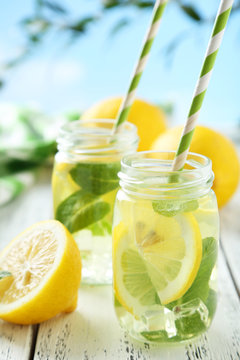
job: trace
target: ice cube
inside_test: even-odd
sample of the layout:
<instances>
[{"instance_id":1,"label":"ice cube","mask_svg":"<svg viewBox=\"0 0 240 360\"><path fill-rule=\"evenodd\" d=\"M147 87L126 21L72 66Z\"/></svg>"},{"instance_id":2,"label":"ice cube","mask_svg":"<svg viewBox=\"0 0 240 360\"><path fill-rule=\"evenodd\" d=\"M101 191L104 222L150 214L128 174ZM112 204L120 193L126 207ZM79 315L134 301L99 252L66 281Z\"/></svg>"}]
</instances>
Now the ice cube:
<instances>
[{"instance_id":1,"label":"ice cube","mask_svg":"<svg viewBox=\"0 0 240 360\"><path fill-rule=\"evenodd\" d=\"M178 305L173 308L173 312L175 315L177 329L178 328L182 334L186 333L191 334L189 333L194 333L197 331L202 331L208 327L209 317L209 312L207 307L200 298L196 298L186 303Z\"/></svg>"},{"instance_id":2,"label":"ice cube","mask_svg":"<svg viewBox=\"0 0 240 360\"><path fill-rule=\"evenodd\" d=\"M176 332L175 319L174 313L168 309L160 305L153 305L152 307L148 308L148 310L144 312L141 317L142 320L145 324L147 332L148 331L166 331L168 335L168 337L171 337L176 336Z\"/></svg>"}]
</instances>

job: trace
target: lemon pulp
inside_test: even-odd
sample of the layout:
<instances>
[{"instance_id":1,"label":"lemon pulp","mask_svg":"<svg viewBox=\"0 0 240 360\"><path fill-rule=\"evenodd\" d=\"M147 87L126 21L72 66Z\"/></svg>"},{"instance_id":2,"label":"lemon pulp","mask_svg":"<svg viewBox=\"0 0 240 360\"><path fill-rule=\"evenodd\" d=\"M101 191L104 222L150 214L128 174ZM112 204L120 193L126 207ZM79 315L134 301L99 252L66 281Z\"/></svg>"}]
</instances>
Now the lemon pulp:
<instances>
[{"instance_id":1,"label":"lemon pulp","mask_svg":"<svg viewBox=\"0 0 240 360\"><path fill-rule=\"evenodd\" d=\"M0 268L9 271L12 275L12 281L0 291L0 318L12 322L20 324L28 324L37 323L48 319L61 312L73 311L77 304L77 297L81 276L81 263L79 251L73 238L66 228L60 222L53 220L39 222L27 229L13 240L3 251L0 255Z\"/></svg>"},{"instance_id":2,"label":"lemon pulp","mask_svg":"<svg viewBox=\"0 0 240 360\"><path fill-rule=\"evenodd\" d=\"M128 311L137 316L144 310L144 306L158 303L161 304L167 304L180 298L189 289L195 278L200 265L202 253L202 243L200 231L197 223L193 215L189 214L183 214L177 215L171 218L167 218L158 214L147 217L147 209L145 216L141 211L141 219L135 211L135 218L133 222L133 226L126 227L124 222L120 222L114 229L113 237L114 241L113 250L114 286L115 293L118 300Z\"/></svg>"}]
</instances>

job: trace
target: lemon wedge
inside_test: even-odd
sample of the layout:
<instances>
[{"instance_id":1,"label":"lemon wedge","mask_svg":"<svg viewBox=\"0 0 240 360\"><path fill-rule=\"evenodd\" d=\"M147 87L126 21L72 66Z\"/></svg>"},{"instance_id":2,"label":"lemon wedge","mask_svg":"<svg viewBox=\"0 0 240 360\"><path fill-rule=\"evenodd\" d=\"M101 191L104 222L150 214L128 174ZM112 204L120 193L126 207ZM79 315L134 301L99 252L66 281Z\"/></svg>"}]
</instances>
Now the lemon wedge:
<instances>
[{"instance_id":1,"label":"lemon wedge","mask_svg":"<svg viewBox=\"0 0 240 360\"><path fill-rule=\"evenodd\" d=\"M78 289L81 277L81 263L79 250L72 236L60 222L52 220L37 223L30 227L16 237L0 254L0 268L9 271L12 275L13 279L9 284L0 290L0 318L13 323L22 324L31 324L41 322L53 317L59 313L73 311L77 304Z\"/></svg>"}]
</instances>

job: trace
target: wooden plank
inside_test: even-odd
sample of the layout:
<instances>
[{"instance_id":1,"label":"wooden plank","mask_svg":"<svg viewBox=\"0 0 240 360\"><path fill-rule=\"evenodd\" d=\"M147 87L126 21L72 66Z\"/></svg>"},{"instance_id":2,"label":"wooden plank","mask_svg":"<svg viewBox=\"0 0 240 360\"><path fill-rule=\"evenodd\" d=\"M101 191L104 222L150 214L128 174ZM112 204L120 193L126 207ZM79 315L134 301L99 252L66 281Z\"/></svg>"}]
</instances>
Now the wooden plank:
<instances>
[{"instance_id":1,"label":"wooden plank","mask_svg":"<svg viewBox=\"0 0 240 360\"><path fill-rule=\"evenodd\" d=\"M132 340L122 332L117 323L112 306L110 287L84 287L80 289L80 293L78 311L68 315L63 315L41 325L34 359L49 360L100 359L133 360L137 359L150 360L158 359L191 360L213 360L240 359L240 328L239 321L240 317L239 302L224 260L221 256L220 261L220 294L218 310L211 328L207 334L202 336L195 342L186 345L156 348L146 345L142 345ZM52 213L50 209L51 199L51 191L48 180L43 179L38 184L12 203L0 210L0 249L6 245L9 240L34 222L50 218ZM32 327L11 325L0 321L0 360L13 359L26 360L30 354L30 346L34 336ZM239 201L236 196L231 203L222 211L222 229L224 250L235 279L239 283L237 275L239 271L239 246L237 246L237 237L239 233Z\"/></svg>"},{"instance_id":2,"label":"wooden plank","mask_svg":"<svg viewBox=\"0 0 240 360\"><path fill-rule=\"evenodd\" d=\"M50 217L51 213L50 209L51 197L51 192L48 180L45 175L40 177L37 185L31 188L11 203L5 206L0 209L0 250L6 246L10 240L27 227L36 222ZM34 327L30 326L20 326L11 324L0 320L0 360L29 360L31 353L31 346L35 339L35 334Z\"/></svg>"},{"instance_id":3,"label":"wooden plank","mask_svg":"<svg viewBox=\"0 0 240 360\"><path fill-rule=\"evenodd\" d=\"M101 287L95 287L85 286L80 288L78 310L71 314L63 315L41 324L38 335L34 360L54 359L75 360L80 359L89 360L91 359L100 360L104 359L109 360L151 360L159 359L180 360L215 360L240 359L240 323L239 325L240 314L239 299L235 290L224 259L222 255L220 257L220 274L219 278L220 290L219 303L216 315L210 330L196 341L184 345L159 347L139 343L130 339L120 328L115 317L112 304L112 294L111 287L107 286Z\"/></svg>"},{"instance_id":4,"label":"wooden plank","mask_svg":"<svg viewBox=\"0 0 240 360\"><path fill-rule=\"evenodd\" d=\"M6 322L0 320L0 360L30 360L31 350L33 339L35 334L34 327L30 326L21 326L10 324Z\"/></svg>"},{"instance_id":5,"label":"wooden plank","mask_svg":"<svg viewBox=\"0 0 240 360\"><path fill-rule=\"evenodd\" d=\"M224 251L226 255L227 261L231 269L231 272L238 291L240 297L240 189L239 189L229 204L220 211L221 223L221 243L223 247Z\"/></svg>"},{"instance_id":6,"label":"wooden plank","mask_svg":"<svg viewBox=\"0 0 240 360\"><path fill-rule=\"evenodd\" d=\"M0 250L7 245L9 241L17 235L27 227L38 221L44 220L48 219L52 217L52 200L51 189L49 183L49 177L50 176L46 177L46 173L42 173L39 177L38 183L34 186L30 188L21 195L16 199L4 207L0 208Z\"/></svg>"}]
</instances>

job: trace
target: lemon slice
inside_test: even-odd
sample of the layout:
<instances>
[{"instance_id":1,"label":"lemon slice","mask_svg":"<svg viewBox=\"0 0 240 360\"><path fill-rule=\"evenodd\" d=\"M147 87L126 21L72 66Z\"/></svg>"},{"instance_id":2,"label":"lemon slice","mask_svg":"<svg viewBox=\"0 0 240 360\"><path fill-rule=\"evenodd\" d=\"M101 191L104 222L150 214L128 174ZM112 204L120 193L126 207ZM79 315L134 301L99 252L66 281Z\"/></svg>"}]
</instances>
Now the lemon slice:
<instances>
[{"instance_id":1,"label":"lemon slice","mask_svg":"<svg viewBox=\"0 0 240 360\"><path fill-rule=\"evenodd\" d=\"M113 234L113 258L114 280L114 289L117 299L128 311L137 316L143 310L144 306L152 305L158 303L167 304L178 299L184 295L194 281L200 265L202 254L202 243L200 231L197 223L192 214L182 214L171 218L167 218L161 215L153 216L151 222L149 216L146 223L144 216L142 221L137 221L133 230L131 227L127 228L124 222L120 222L114 229Z\"/></svg>"},{"instance_id":2,"label":"lemon slice","mask_svg":"<svg viewBox=\"0 0 240 360\"><path fill-rule=\"evenodd\" d=\"M54 199L54 212L55 212L58 206L62 201L73 193L79 190L80 188L73 180L71 176L70 171L74 166L74 164L62 163L56 163L54 167L54 170L52 176L52 187Z\"/></svg>"},{"instance_id":3,"label":"lemon slice","mask_svg":"<svg viewBox=\"0 0 240 360\"><path fill-rule=\"evenodd\" d=\"M77 303L77 297L81 276L81 263L79 250L72 236L60 222L53 220L36 223L15 238L0 254L0 268L8 271L12 274L13 280L0 291L0 318L14 323L23 324L31 324L40 322L48 319L61 312L73 311Z\"/></svg>"},{"instance_id":4,"label":"lemon slice","mask_svg":"<svg viewBox=\"0 0 240 360\"><path fill-rule=\"evenodd\" d=\"M201 233L202 238L210 237L219 238L219 215L218 210L216 207L212 208L202 208L200 206L198 210L194 212L194 215L199 225L199 226Z\"/></svg>"}]
</instances>

